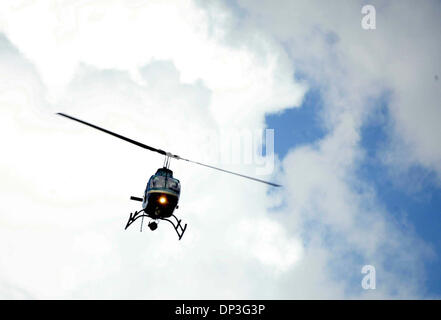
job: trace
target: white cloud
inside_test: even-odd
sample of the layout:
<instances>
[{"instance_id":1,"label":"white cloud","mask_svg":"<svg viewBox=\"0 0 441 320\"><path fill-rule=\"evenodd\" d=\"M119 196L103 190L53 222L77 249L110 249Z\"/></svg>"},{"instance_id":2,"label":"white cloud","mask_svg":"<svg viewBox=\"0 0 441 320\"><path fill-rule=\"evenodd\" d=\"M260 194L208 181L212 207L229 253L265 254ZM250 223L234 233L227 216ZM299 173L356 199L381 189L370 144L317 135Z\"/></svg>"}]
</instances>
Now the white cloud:
<instances>
[{"instance_id":1,"label":"white cloud","mask_svg":"<svg viewBox=\"0 0 441 320\"><path fill-rule=\"evenodd\" d=\"M368 100L378 97L386 91L392 92L391 111L391 149L385 156L392 166L403 168L416 163L440 173L441 150L436 139L440 134L436 121L439 117L439 90L433 76L439 69L439 42L433 31L439 29L439 20L434 13L439 11L439 3L429 2L419 5L405 1L387 3L373 2L377 9L377 30L365 31L360 27L362 2L333 2L325 5L323 1L287 1L275 6L269 0L256 4L242 0L240 4L248 13L248 21L271 34L284 44L301 72L307 75L311 82L320 87L324 102L323 121L329 131L329 135L314 145L295 149L284 159L285 179L289 186L285 199L291 211L302 217L290 217L297 223L305 222L318 225L317 230L310 230L309 238L329 239L325 235L337 238L331 243L319 243L330 251L336 251L333 258L340 261L338 268L344 265L344 257L349 252L359 256L358 260L367 261L373 260L378 261L377 269L381 266L384 277L382 281L388 281L381 294L402 296L418 294L423 278L419 255L431 254L411 233L390 218L376 198L375 191L358 180L355 170L363 158L363 151L360 146L360 130L375 106ZM407 269L406 275L412 274L411 279L399 279L394 270ZM412 254L407 253L405 247L412 247ZM346 263L353 267L355 259ZM395 154L396 150L403 149L403 153ZM327 264L332 264L331 257Z\"/></svg>"},{"instance_id":2,"label":"white cloud","mask_svg":"<svg viewBox=\"0 0 441 320\"><path fill-rule=\"evenodd\" d=\"M436 32L441 26L439 17L440 3L435 1L426 1L417 4L411 1L393 1L386 3L379 1L370 1L376 7L377 19L377 26L375 30L366 31L360 27L361 11L364 1L335 1L331 4L326 4L322 1L286 1L274 7L270 0L257 4L244 0L239 3L251 13L249 19L282 41L290 51L292 57L302 71L325 89L325 102L332 111L327 114L326 122L332 121L341 112L349 112L354 116L362 116L368 114L370 109L364 98L375 97L382 90L391 90L392 96L389 106L393 121L391 131L391 150L386 157L394 160L394 166L398 162L406 167L413 164L420 164L441 174L441 151L437 139L441 134L437 120L441 115L439 104L441 98L440 81L435 79L441 72L441 63L439 58L441 50L440 34ZM406 151L397 154L397 143Z\"/></svg>"},{"instance_id":3,"label":"white cloud","mask_svg":"<svg viewBox=\"0 0 441 320\"><path fill-rule=\"evenodd\" d=\"M265 109L276 110L300 103L304 88L291 80L292 66L278 45L263 37L257 45L261 51L255 51L246 45L235 47L223 42L221 37L208 32L208 19L205 13L190 3L163 7L160 2L147 7L125 8L121 2L102 9L93 7L94 15L82 22L82 14L88 15L89 6L76 5L78 25L60 38L60 31L57 8L32 2L21 8L13 7L2 21L7 38L2 39L2 134L13 138L4 141L2 161L1 247L4 254L0 267L2 279L16 288L23 288L35 298L163 298L238 297L257 296L253 274L246 271L254 265L262 265L262 272L273 277L274 270L286 270L295 263L300 247L298 238L283 231L284 227L276 221L267 222L277 241L267 234L251 252L242 252L254 239L250 230L239 247L230 235L242 225L236 218L266 222L265 209L269 204L265 186L172 161L172 167L183 184L181 207L177 213L190 227L180 243L170 226L162 224L155 233L140 234L135 226L127 231L123 230L129 212L137 207L128 200L130 195L141 195L148 178L163 161L158 156L54 115L55 111L64 111L123 134L198 161L211 146L204 145L205 135L229 126L253 129L262 127ZM22 25L35 25L35 34L22 33ZM249 166L235 169L247 173ZM7 298L10 290L2 290ZM253 117L245 118L252 111Z\"/></svg>"}]
</instances>

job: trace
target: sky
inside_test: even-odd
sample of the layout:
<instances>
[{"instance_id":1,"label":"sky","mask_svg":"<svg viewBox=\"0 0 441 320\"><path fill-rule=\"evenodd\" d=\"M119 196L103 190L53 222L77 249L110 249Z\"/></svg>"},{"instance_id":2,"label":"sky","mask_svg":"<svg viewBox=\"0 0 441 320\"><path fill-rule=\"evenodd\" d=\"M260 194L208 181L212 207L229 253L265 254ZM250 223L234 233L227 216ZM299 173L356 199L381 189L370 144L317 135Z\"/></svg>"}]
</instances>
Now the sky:
<instances>
[{"instance_id":1,"label":"sky","mask_svg":"<svg viewBox=\"0 0 441 320\"><path fill-rule=\"evenodd\" d=\"M0 2L0 127L2 155L0 159L0 299L438 299L441 295L441 168L440 125L441 72L440 1L264 1L43 1L24 0ZM139 233L139 225L123 230L130 212L140 209L129 197L142 195L147 180L163 162L162 157L54 114L61 111L171 153L284 185L280 189L174 160L170 166L183 186L177 215L189 225L181 241L169 226L161 223L156 231ZM376 29L362 29L362 7L368 3L376 9ZM375 267L375 289L364 289L362 267L367 265ZM229 141L229 133L251 134L253 149L243 136ZM255 138L267 129L273 129L274 141ZM229 147L240 158L229 162Z\"/></svg>"}]
</instances>

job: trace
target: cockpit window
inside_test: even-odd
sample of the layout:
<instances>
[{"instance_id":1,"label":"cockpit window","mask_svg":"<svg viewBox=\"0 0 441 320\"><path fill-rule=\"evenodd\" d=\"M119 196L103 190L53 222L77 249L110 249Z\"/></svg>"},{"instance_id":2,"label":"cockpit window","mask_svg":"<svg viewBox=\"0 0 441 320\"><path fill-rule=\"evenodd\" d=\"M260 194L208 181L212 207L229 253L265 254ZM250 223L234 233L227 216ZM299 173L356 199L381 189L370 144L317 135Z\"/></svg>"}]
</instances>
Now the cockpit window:
<instances>
[{"instance_id":1,"label":"cockpit window","mask_svg":"<svg viewBox=\"0 0 441 320\"><path fill-rule=\"evenodd\" d=\"M167 179L167 188L171 189L179 193L180 191L180 183L176 180L172 179L168 178L170 179Z\"/></svg>"},{"instance_id":2,"label":"cockpit window","mask_svg":"<svg viewBox=\"0 0 441 320\"><path fill-rule=\"evenodd\" d=\"M180 193L180 184L179 180L168 177L160 176L156 176L152 177L149 183L149 188L165 188L170 189L177 193Z\"/></svg>"},{"instance_id":3,"label":"cockpit window","mask_svg":"<svg viewBox=\"0 0 441 320\"><path fill-rule=\"evenodd\" d=\"M155 176L155 177L151 179L150 186L152 188L164 188L165 186L165 177L161 176Z\"/></svg>"}]
</instances>

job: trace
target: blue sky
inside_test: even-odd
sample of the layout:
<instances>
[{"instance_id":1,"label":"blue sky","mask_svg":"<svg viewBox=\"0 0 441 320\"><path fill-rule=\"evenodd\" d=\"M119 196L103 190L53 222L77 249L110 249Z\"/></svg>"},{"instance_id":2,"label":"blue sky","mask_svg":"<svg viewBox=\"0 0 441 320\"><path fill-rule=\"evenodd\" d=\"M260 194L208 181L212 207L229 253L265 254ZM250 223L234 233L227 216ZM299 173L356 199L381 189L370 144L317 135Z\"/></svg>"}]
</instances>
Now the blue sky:
<instances>
[{"instance_id":1,"label":"blue sky","mask_svg":"<svg viewBox=\"0 0 441 320\"><path fill-rule=\"evenodd\" d=\"M266 116L266 123L269 128L275 128L275 139L274 150L281 158L285 156L290 149L300 145L313 143L322 138L323 138L326 132L320 121L320 111L322 108L321 98L319 89L310 88L305 96L305 99L300 108L291 108L286 110L279 114L271 114Z\"/></svg>"},{"instance_id":2,"label":"blue sky","mask_svg":"<svg viewBox=\"0 0 441 320\"><path fill-rule=\"evenodd\" d=\"M426 280L424 286L427 291L427 296L441 296L441 235L440 231L441 219L441 189L437 183L435 173L421 166L413 165L407 170L400 172L400 178L404 182L399 185L391 175L391 168L381 160L381 154L390 142L390 131L391 121L388 109L388 94L384 94L379 98L372 101L374 105L373 111L361 131L361 146L366 153L362 162L358 164L358 177L375 188L378 198L401 228L414 229L415 233L433 249L435 256L424 261L424 269L426 273ZM320 121L320 113L323 108L322 98L319 88L312 87L308 91L300 108L291 108L279 114L271 114L266 116L267 127L275 129L275 153L282 158L291 150L301 145L314 143L323 138L326 133L323 125ZM416 188L409 188L409 184L416 185Z\"/></svg>"},{"instance_id":3,"label":"blue sky","mask_svg":"<svg viewBox=\"0 0 441 320\"><path fill-rule=\"evenodd\" d=\"M440 212L441 208L441 188L437 185L435 172L418 165L414 165L404 172L400 172L404 184L398 185L390 175L391 168L383 163L379 158L382 148L387 147L388 135L388 127L391 121L388 112L388 98L376 101L376 113L370 123L369 122L363 127L361 144L367 153L366 160L359 166L360 177L374 186L380 199L390 213L398 220L406 219L409 224L422 239L430 245L437 256L424 262L427 275L426 288L429 294L441 296L441 236L440 232L441 218ZM409 184L418 186L414 188L408 188Z\"/></svg>"}]
</instances>

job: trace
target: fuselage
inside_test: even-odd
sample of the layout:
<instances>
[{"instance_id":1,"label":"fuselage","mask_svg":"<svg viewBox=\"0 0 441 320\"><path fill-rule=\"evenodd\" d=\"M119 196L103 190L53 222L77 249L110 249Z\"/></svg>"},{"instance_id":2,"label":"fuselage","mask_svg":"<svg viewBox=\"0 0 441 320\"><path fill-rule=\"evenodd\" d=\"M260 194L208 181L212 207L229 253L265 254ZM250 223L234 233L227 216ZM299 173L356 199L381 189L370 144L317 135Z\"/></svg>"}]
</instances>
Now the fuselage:
<instances>
[{"instance_id":1,"label":"fuselage","mask_svg":"<svg viewBox=\"0 0 441 320\"><path fill-rule=\"evenodd\" d=\"M155 219L165 218L170 217L177 206L178 205L181 188L180 183L178 179L173 178L173 172L167 168L159 168L155 174L149 178L145 191L142 206L146 214Z\"/></svg>"}]
</instances>

